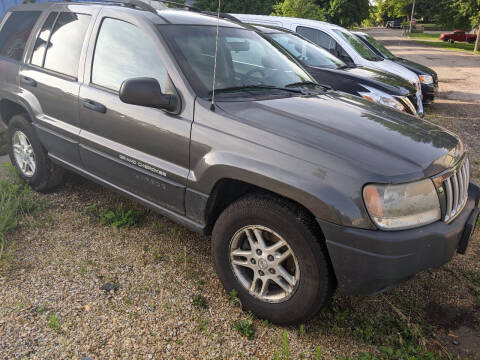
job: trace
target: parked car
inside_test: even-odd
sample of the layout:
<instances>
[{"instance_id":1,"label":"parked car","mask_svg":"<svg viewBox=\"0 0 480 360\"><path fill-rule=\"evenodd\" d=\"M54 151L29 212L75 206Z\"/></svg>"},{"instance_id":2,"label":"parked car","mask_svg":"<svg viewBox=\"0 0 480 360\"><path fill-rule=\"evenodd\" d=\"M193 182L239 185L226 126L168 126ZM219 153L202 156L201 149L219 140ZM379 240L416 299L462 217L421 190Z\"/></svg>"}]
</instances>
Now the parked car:
<instances>
[{"instance_id":1,"label":"parked car","mask_svg":"<svg viewBox=\"0 0 480 360\"><path fill-rule=\"evenodd\" d=\"M373 51L378 55L384 58L398 63L410 70L418 75L420 81L424 104L432 104L438 90L438 77L436 72L430 68L418 63L402 58L396 56L392 53L384 46L373 37L363 32L352 32L356 35Z\"/></svg>"},{"instance_id":2,"label":"parked car","mask_svg":"<svg viewBox=\"0 0 480 360\"><path fill-rule=\"evenodd\" d=\"M469 34L462 30L456 30L451 33L442 33L440 36L440 40L444 41L448 41L452 43L456 41L461 42L466 42L473 43L476 41L477 35L475 34Z\"/></svg>"},{"instance_id":3,"label":"parked car","mask_svg":"<svg viewBox=\"0 0 480 360\"><path fill-rule=\"evenodd\" d=\"M256 29L280 46L298 61L319 83L335 90L352 94L413 115L417 115L416 104L417 99L415 87L405 80L395 75L363 67L350 67L324 49L304 38L298 34L281 28L261 26L255 26Z\"/></svg>"},{"instance_id":4,"label":"parked car","mask_svg":"<svg viewBox=\"0 0 480 360\"><path fill-rule=\"evenodd\" d=\"M469 157L458 137L434 124L351 95L326 90L280 49L254 31L230 21L183 10L156 10L145 3L135 2L136 6L126 3L43 3L21 5L8 12L0 31L0 115L7 127L10 159L26 182L39 191L51 190L61 183L64 167L123 194L196 231L212 235L212 256L219 276L227 291L236 290L244 308L275 323L303 322L322 308L337 286L348 294L366 294L382 291L424 269L440 266L449 261L457 250L464 253L478 215L479 188L469 182ZM16 43L15 51L5 44Z\"/></svg>"},{"instance_id":5,"label":"parked car","mask_svg":"<svg viewBox=\"0 0 480 360\"><path fill-rule=\"evenodd\" d=\"M231 14L236 18L247 23L262 25L271 25L287 29L298 33L310 40L314 43L324 48L350 66L361 66L388 72L401 77L412 83L416 87L419 106L418 112L423 114L423 107L420 81L417 75L413 72L395 62L383 58L377 55L356 36L346 29L336 25L314 20L273 16L254 15L244 14Z\"/></svg>"},{"instance_id":6,"label":"parked car","mask_svg":"<svg viewBox=\"0 0 480 360\"><path fill-rule=\"evenodd\" d=\"M386 28L398 28L398 29L402 27L402 22L399 20L394 20L392 21L387 21L386 26Z\"/></svg>"}]
</instances>

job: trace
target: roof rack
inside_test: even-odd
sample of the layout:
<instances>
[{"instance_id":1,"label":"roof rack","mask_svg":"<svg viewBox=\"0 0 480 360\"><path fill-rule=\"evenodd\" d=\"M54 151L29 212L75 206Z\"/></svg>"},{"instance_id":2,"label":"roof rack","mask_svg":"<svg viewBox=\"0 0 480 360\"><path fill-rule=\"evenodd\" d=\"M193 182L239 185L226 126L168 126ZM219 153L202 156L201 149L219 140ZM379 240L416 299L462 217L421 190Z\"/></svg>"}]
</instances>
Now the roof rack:
<instances>
[{"instance_id":1,"label":"roof rack","mask_svg":"<svg viewBox=\"0 0 480 360\"><path fill-rule=\"evenodd\" d=\"M118 3L122 4L126 7L132 8L136 8L142 10L144 10L156 13L156 9L150 5L146 2L141 0L104 0L102 1L98 1L95 3ZM27 4L34 3L37 1L35 0L23 0L21 4ZM74 1L68 0L63 0L63 2L72 2ZM88 0L85 2L91 2L93 3L95 1L88 1ZM155 0L153 1L157 1L159 0Z\"/></svg>"},{"instance_id":2,"label":"roof rack","mask_svg":"<svg viewBox=\"0 0 480 360\"><path fill-rule=\"evenodd\" d=\"M167 0L154 0L152 1L157 1L166 4L168 4L177 6L181 8L188 9L188 10L202 13L203 11L200 9L196 7L189 5L173 1Z\"/></svg>"},{"instance_id":3,"label":"roof rack","mask_svg":"<svg viewBox=\"0 0 480 360\"><path fill-rule=\"evenodd\" d=\"M145 1L139 0L101 0L97 1L90 1L92 2L112 4L116 3L125 5L125 7L134 8L147 11L154 13L160 9L156 9ZM181 3L169 0L149 0L168 5L173 5L187 10L205 14L208 15L217 16L217 12L204 11L196 7ZM229 14L225 13L220 13L220 17L226 19L240 23L242 23L240 20ZM37 0L23 0L21 4L35 3ZM72 0L63 0L63 2L72 2ZM85 2L91 2L86 0Z\"/></svg>"}]
</instances>

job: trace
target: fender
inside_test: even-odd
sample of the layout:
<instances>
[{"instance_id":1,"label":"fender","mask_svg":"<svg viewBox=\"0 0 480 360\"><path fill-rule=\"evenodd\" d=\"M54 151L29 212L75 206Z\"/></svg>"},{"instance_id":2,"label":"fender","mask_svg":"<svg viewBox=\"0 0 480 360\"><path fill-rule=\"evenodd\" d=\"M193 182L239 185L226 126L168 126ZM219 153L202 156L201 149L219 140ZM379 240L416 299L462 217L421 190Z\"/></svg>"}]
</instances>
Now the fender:
<instances>
[{"instance_id":1,"label":"fender","mask_svg":"<svg viewBox=\"0 0 480 360\"><path fill-rule=\"evenodd\" d=\"M237 180L266 190L297 202L306 208L317 218L329 222L341 225L371 229L374 228L365 212L363 207L353 201L352 194L358 186L352 181L339 188L348 189L346 193L339 192L336 187L330 186L327 174L313 164L295 159L288 158L288 166L280 166L286 159L279 154L278 159L275 164L268 163L246 157L240 154L219 151L207 154L197 167L190 174L187 186L187 214L190 206L195 201L189 202L193 198L188 196L188 192L204 194L204 213L209 199L216 185L221 181L226 179Z\"/></svg>"}]
</instances>

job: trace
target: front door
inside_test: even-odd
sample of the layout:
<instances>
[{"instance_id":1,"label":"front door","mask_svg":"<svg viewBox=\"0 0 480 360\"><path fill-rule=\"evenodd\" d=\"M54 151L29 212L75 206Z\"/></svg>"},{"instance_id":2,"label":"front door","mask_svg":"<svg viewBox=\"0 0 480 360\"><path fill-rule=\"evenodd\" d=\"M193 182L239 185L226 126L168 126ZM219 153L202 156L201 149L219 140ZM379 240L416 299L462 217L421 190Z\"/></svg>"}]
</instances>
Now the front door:
<instances>
[{"instance_id":1,"label":"front door","mask_svg":"<svg viewBox=\"0 0 480 360\"><path fill-rule=\"evenodd\" d=\"M114 18L107 16L109 10L104 9L98 18L95 26L91 53L88 57L84 81L80 90L80 154L86 170L108 182L112 185L163 208L184 215L184 197L189 168L189 146L192 117L168 113L160 109L131 105L122 102L119 98L119 90L123 81L137 77L148 77L158 79L163 93L172 93L177 92L164 66L158 38L148 31L148 26L130 19Z\"/></svg>"}]
</instances>

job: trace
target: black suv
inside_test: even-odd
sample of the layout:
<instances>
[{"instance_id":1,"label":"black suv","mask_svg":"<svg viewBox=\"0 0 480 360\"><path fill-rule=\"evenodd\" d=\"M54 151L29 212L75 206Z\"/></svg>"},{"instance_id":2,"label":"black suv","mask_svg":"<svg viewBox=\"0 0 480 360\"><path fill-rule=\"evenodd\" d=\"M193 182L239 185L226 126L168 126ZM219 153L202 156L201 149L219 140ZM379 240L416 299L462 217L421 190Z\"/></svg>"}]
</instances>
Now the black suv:
<instances>
[{"instance_id":1,"label":"black suv","mask_svg":"<svg viewBox=\"0 0 480 360\"><path fill-rule=\"evenodd\" d=\"M432 104L438 90L438 76L436 72L430 68L421 64L402 58L396 56L373 37L363 32L352 32L357 36L377 55L381 57L398 63L418 75L421 85L423 99L423 103L427 105Z\"/></svg>"},{"instance_id":2,"label":"black suv","mask_svg":"<svg viewBox=\"0 0 480 360\"><path fill-rule=\"evenodd\" d=\"M479 188L469 182L469 157L458 137L428 122L351 95L329 91L315 82L296 62L256 32L230 21L188 11L158 10L137 1L135 6L127 3L45 3L22 5L11 10L2 21L0 32L0 115L7 127L10 157L22 176L34 188L44 192L60 184L64 168L74 171L125 195L197 231L212 235L212 254L219 277L228 291L236 289L245 309L278 324L304 321L322 308L337 286L348 294L366 294L381 291L427 268L440 266L467 247L478 213Z\"/></svg>"},{"instance_id":3,"label":"black suv","mask_svg":"<svg viewBox=\"0 0 480 360\"><path fill-rule=\"evenodd\" d=\"M319 83L337 91L341 91L367 99L416 116L418 111L416 88L406 80L390 73L364 67L348 66L341 60L333 55L328 51L308 40L299 34L282 28L253 25L255 29L280 46L298 61Z\"/></svg>"}]
</instances>

